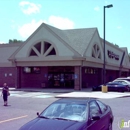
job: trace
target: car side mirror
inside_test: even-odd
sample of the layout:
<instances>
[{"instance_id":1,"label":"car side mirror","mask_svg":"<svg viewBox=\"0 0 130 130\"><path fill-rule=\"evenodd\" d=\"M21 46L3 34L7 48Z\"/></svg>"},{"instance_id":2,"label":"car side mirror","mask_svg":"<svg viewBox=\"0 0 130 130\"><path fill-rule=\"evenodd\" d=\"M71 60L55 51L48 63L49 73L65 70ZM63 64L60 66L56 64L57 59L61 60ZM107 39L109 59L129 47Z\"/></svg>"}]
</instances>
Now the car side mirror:
<instances>
[{"instance_id":1,"label":"car side mirror","mask_svg":"<svg viewBox=\"0 0 130 130\"><path fill-rule=\"evenodd\" d=\"M40 114L39 113L38 111L37 114L38 118Z\"/></svg>"},{"instance_id":2,"label":"car side mirror","mask_svg":"<svg viewBox=\"0 0 130 130\"><path fill-rule=\"evenodd\" d=\"M101 117L97 115L93 115L92 118L93 121L99 120L100 118Z\"/></svg>"}]
</instances>

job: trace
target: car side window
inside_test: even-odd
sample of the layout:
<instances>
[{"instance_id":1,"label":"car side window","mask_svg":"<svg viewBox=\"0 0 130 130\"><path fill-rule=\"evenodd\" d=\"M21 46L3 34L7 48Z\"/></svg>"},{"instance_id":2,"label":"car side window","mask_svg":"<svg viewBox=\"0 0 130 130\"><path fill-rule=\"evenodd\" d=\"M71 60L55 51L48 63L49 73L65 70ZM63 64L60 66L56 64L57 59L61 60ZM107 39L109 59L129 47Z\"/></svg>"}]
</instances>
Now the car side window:
<instances>
[{"instance_id":1,"label":"car side window","mask_svg":"<svg viewBox=\"0 0 130 130\"><path fill-rule=\"evenodd\" d=\"M107 106L102 103L99 101L97 101L98 104L103 114L104 112L105 114L106 109L107 111Z\"/></svg>"},{"instance_id":2,"label":"car side window","mask_svg":"<svg viewBox=\"0 0 130 130\"><path fill-rule=\"evenodd\" d=\"M99 107L95 101L91 101L89 105L89 109L90 117L95 116L97 116L101 114L100 108Z\"/></svg>"}]
</instances>

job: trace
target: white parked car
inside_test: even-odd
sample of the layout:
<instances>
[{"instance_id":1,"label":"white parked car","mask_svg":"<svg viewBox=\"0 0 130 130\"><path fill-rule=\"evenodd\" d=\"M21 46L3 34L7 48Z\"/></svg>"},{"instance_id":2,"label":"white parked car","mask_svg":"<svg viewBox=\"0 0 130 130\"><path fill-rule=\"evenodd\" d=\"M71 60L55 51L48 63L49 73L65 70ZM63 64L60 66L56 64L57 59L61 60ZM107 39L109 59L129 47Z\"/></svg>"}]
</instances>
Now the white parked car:
<instances>
[{"instance_id":1,"label":"white parked car","mask_svg":"<svg viewBox=\"0 0 130 130\"><path fill-rule=\"evenodd\" d=\"M130 77L123 77L115 79L116 80L126 80L130 82Z\"/></svg>"}]
</instances>

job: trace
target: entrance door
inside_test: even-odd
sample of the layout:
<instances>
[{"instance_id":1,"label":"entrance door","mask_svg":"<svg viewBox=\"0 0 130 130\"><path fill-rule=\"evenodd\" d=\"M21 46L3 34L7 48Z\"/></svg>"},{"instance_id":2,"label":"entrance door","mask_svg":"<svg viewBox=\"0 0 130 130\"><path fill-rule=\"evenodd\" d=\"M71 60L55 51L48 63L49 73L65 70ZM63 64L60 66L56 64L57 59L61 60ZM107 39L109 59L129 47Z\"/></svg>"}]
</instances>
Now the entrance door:
<instances>
[{"instance_id":1,"label":"entrance door","mask_svg":"<svg viewBox=\"0 0 130 130\"><path fill-rule=\"evenodd\" d=\"M73 73L64 73L60 72L62 73L49 73L48 76L48 87L59 88L74 88L74 77L73 79L74 75Z\"/></svg>"},{"instance_id":2,"label":"entrance door","mask_svg":"<svg viewBox=\"0 0 130 130\"><path fill-rule=\"evenodd\" d=\"M56 66L51 67L48 67L48 87L59 88L74 88L74 77L73 79L74 75L74 67L70 66Z\"/></svg>"}]
</instances>

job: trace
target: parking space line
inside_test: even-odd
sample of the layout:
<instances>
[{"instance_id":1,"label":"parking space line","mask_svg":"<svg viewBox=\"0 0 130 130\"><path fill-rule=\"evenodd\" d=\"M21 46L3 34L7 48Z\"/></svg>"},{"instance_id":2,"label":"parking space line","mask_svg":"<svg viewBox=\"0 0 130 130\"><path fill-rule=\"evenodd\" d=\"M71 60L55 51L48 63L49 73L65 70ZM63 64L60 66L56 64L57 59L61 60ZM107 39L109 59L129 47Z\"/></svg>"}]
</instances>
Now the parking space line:
<instances>
[{"instance_id":1,"label":"parking space line","mask_svg":"<svg viewBox=\"0 0 130 130\"><path fill-rule=\"evenodd\" d=\"M15 120L27 117L29 115L24 115L26 116L22 116L18 117L5 120L1 121L0 120L0 124L3 123Z\"/></svg>"}]
</instances>

